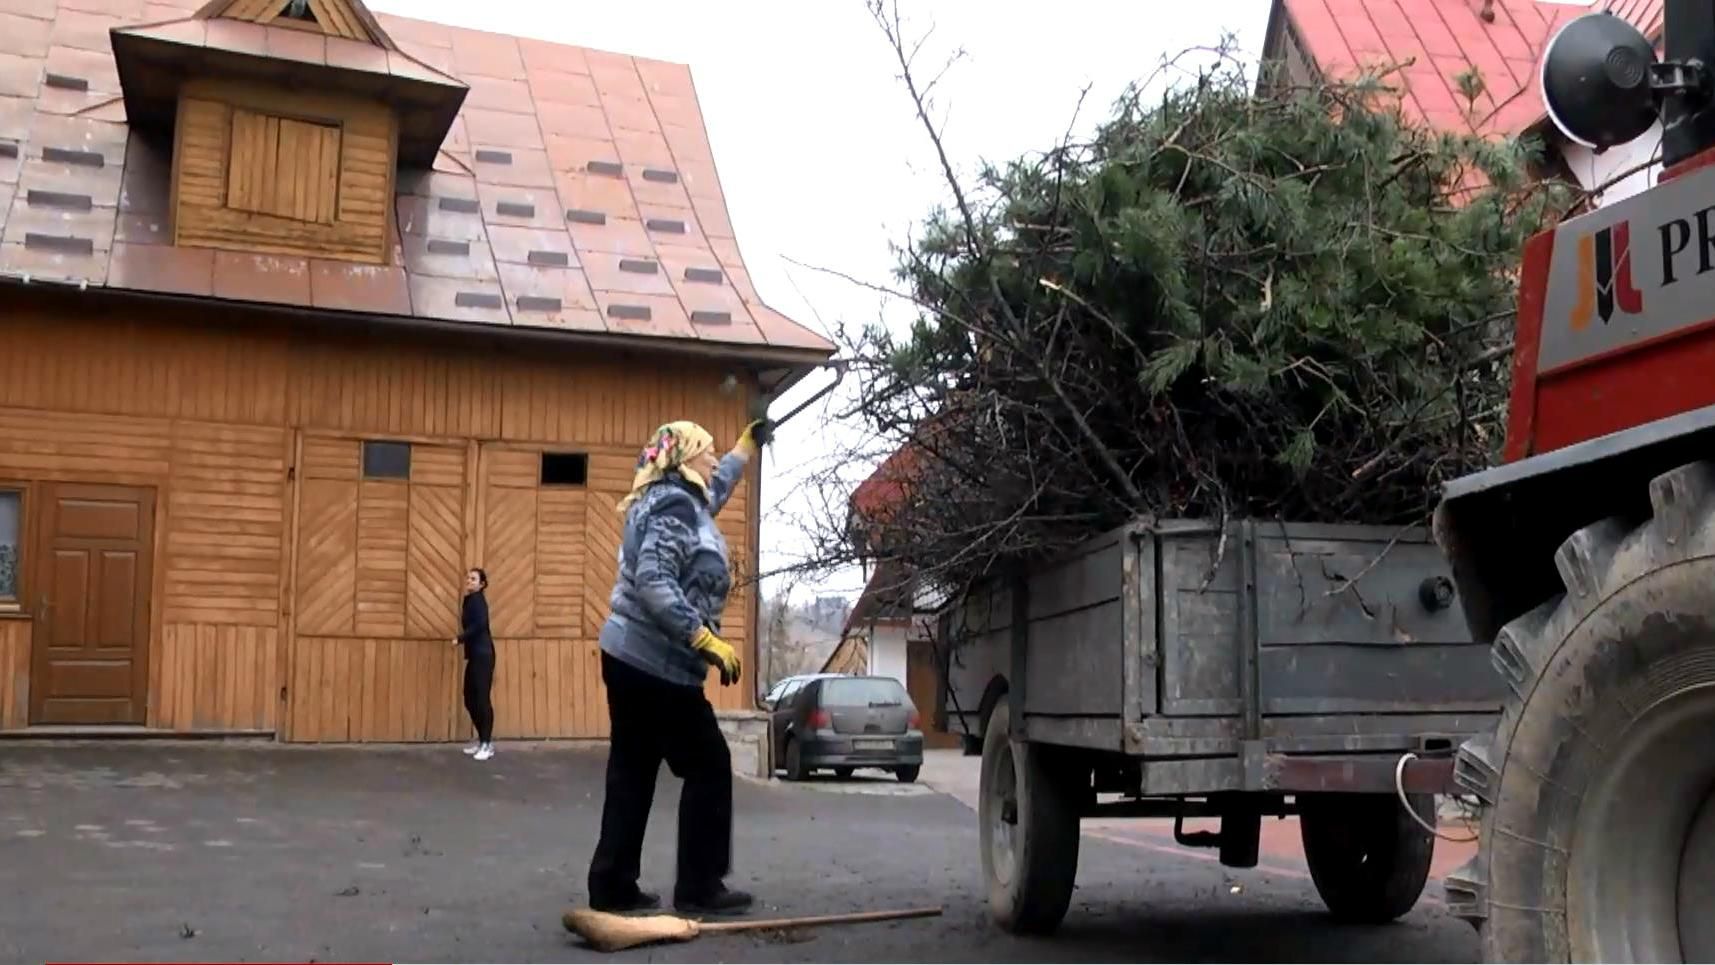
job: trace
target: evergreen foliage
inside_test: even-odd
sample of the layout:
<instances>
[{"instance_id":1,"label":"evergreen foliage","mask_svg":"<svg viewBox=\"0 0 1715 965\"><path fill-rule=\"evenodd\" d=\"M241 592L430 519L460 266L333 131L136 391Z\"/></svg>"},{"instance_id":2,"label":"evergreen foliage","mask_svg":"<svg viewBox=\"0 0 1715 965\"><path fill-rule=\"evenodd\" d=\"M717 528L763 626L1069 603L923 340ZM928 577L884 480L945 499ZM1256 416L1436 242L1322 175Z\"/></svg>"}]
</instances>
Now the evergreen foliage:
<instances>
[{"instance_id":1,"label":"evergreen foliage","mask_svg":"<svg viewBox=\"0 0 1715 965\"><path fill-rule=\"evenodd\" d=\"M1240 68L1228 62L1147 102L1133 88L1091 139L985 169L970 189L952 182L952 199L901 253L897 277L922 312L907 336L873 326L847 342L862 384L861 417L874 435L902 453L884 471L903 498L857 516L843 536L862 556L892 558L950 585L1062 548L1138 514L1390 524L1424 521L1441 481L1488 465L1504 434L1516 261L1524 240L1566 211L1568 192L1530 177L1527 146L1431 132L1404 122L1382 77L1257 93Z\"/></svg>"}]
</instances>

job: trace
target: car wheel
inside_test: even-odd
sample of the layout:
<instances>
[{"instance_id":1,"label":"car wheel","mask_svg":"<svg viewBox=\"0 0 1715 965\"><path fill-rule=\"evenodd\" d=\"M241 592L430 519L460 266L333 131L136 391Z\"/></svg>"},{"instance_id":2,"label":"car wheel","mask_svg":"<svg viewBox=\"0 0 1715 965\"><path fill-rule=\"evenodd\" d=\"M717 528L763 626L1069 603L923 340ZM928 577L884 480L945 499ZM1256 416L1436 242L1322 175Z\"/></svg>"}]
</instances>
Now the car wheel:
<instances>
[{"instance_id":1,"label":"car wheel","mask_svg":"<svg viewBox=\"0 0 1715 965\"><path fill-rule=\"evenodd\" d=\"M836 777L843 780L851 778L853 776L855 769L850 767L842 767L833 769Z\"/></svg>"},{"instance_id":2,"label":"car wheel","mask_svg":"<svg viewBox=\"0 0 1715 965\"><path fill-rule=\"evenodd\" d=\"M918 779L920 772L920 766L915 765L911 766L903 766L896 769L895 772L897 779L900 783L913 783Z\"/></svg>"},{"instance_id":3,"label":"car wheel","mask_svg":"<svg viewBox=\"0 0 1715 965\"><path fill-rule=\"evenodd\" d=\"M805 781L809 775L809 770L805 765L802 756L802 745L795 738L788 738L786 753L786 776L789 781Z\"/></svg>"}]
</instances>

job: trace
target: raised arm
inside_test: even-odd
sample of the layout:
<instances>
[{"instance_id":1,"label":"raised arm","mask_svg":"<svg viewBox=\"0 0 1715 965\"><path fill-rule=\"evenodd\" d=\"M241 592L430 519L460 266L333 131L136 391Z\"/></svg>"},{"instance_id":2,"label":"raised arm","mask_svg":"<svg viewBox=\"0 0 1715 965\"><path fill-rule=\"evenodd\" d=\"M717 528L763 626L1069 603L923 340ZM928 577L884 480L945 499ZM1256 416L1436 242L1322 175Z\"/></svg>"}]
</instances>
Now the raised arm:
<instances>
[{"instance_id":1,"label":"raised arm","mask_svg":"<svg viewBox=\"0 0 1715 965\"><path fill-rule=\"evenodd\" d=\"M701 617L686 597L681 585L681 574L696 544L697 515L688 495L673 495L663 499L645 511L634 576L639 603L657 625L670 637L690 645L703 627Z\"/></svg>"},{"instance_id":2,"label":"raised arm","mask_svg":"<svg viewBox=\"0 0 1715 965\"><path fill-rule=\"evenodd\" d=\"M719 514L741 479L746 465L771 438L771 427L767 420L759 420L747 426L734 448L721 459L712 478L709 482L711 514Z\"/></svg>"}]
</instances>

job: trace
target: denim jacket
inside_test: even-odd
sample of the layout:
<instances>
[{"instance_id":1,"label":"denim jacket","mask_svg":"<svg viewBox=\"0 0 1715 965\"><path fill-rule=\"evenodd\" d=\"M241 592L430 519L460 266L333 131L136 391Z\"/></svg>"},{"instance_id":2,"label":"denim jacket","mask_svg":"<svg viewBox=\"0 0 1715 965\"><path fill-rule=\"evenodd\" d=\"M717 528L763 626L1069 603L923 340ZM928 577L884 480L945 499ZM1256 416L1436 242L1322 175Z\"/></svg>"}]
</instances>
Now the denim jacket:
<instances>
[{"instance_id":1,"label":"denim jacket","mask_svg":"<svg viewBox=\"0 0 1715 965\"><path fill-rule=\"evenodd\" d=\"M599 634L599 645L604 652L668 683L701 688L710 666L690 645L701 625L718 634L732 582L726 542L714 520L741 478L747 459L731 452L722 459L709 482L709 498L676 473L646 488L625 514L618 564L618 575L610 599L610 614Z\"/></svg>"}]
</instances>

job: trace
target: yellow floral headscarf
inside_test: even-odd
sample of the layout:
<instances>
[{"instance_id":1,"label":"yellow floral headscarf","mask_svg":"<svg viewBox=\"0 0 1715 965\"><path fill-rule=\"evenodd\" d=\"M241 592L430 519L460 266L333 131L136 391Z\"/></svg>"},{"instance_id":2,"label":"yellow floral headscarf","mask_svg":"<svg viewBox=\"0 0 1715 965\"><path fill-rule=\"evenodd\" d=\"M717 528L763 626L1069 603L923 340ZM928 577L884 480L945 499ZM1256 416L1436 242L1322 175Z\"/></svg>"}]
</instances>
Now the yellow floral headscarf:
<instances>
[{"instance_id":1,"label":"yellow floral headscarf","mask_svg":"<svg viewBox=\"0 0 1715 965\"><path fill-rule=\"evenodd\" d=\"M708 482L687 465L689 461L714 448L713 436L697 423L689 421L676 421L659 427L651 443L642 450L638 459L631 490L618 504L618 511L623 514L639 497L647 487L659 481L675 470L708 496Z\"/></svg>"}]
</instances>

